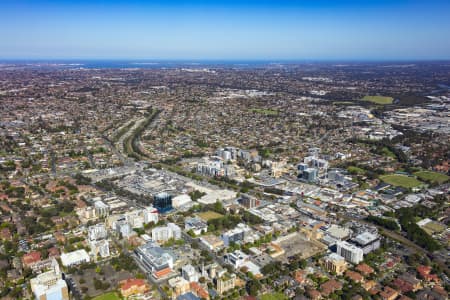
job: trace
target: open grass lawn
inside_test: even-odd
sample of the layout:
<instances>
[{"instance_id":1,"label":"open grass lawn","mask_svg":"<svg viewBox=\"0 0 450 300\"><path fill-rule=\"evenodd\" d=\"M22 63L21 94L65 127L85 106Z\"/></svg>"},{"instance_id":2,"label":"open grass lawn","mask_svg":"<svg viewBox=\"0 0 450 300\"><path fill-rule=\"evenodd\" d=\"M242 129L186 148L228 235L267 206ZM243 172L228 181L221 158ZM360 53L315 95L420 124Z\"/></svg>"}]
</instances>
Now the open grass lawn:
<instances>
[{"instance_id":1,"label":"open grass lawn","mask_svg":"<svg viewBox=\"0 0 450 300\"><path fill-rule=\"evenodd\" d=\"M277 110L269 109L264 109L253 108L253 109L249 110L253 112L262 114L267 115L274 115L272 116L278 115L278 111Z\"/></svg>"},{"instance_id":2,"label":"open grass lawn","mask_svg":"<svg viewBox=\"0 0 450 300\"><path fill-rule=\"evenodd\" d=\"M388 157L392 157L390 158L396 159L396 155L386 147L383 147L382 150L383 155L387 156Z\"/></svg>"},{"instance_id":3,"label":"open grass lawn","mask_svg":"<svg viewBox=\"0 0 450 300\"><path fill-rule=\"evenodd\" d=\"M355 166L350 166L346 169L352 174L361 174L359 175L365 174L365 170Z\"/></svg>"},{"instance_id":4,"label":"open grass lawn","mask_svg":"<svg viewBox=\"0 0 450 300\"><path fill-rule=\"evenodd\" d=\"M365 96L362 100L371 102L377 104L385 105L388 104L392 104L393 100L395 100L391 97L381 96Z\"/></svg>"},{"instance_id":5,"label":"open grass lawn","mask_svg":"<svg viewBox=\"0 0 450 300\"><path fill-rule=\"evenodd\" d=\"M271 294L266 294L262 295L260 299L263 300L286 300L288 299L284 294L280 293L269 293Z\"/></svg>"},{"instance_id":6,"label":"open grass lawn","mask_svg":"<svg viewBox=\"0 0 450 300\"><path fill-rule=\"evenodd\" d=\"M197 214L200 218L206 221L223 217L223 215L215 212L213 211L205 211L207 212L202 212Z\"/></svg>"},{"instance_id":7,"label":"open grass lawn","mask_svg":"<svg viewBox=\"0 0 450 300\"><path fill-rule=\"evenodd\" d=\"M380 179L385 182L394 186L404 187L405 188L411 188L416 187L422 184L423 183L413 177L409 177L405 175L400 175L394 174L396 175L388 175L380 176Z\"/></svg>"},{"instance_id":8,"label":"open grass lawn","mask_svg":"<svg viewBox=\"0 0 450 300\"><path fill-rule=\"evenodd\" d=\"M436 172L428 171L420 171L413 174L415 175L422 180L434 183L442 184L450 179L450 177L444 174Z\"/></svg>"},{"instance_id":9,"label":"open grass lawn","mask_svg":"<svg viewBox=\"0 0 450 300\"><path fill-rule=\"evenodd\" d=\"M113 292L109 292L96 297L92 300L121 300L121 298L116 294L118 293Z\"/></svg>"},{"instance_id":10,"label":"open grass lawn","mask_svg":"<svg viewBox=\"0 0 450 300\"><path fill-rule=\"evenodd\" d=\"M422 227L427 233L431 235L436 233L440 233L447 229L446 228L444 225L443 225L439 223L433 221L428 223Z\"/></svg>"},{"instance_id":11,"label":"open grass lawn","mask_svg":"<svg viewBox=\"0 0 450 300\"><path fill-rule=\"evenodd\" d=\"M336 101L332 103L335 105L352 105L356 103L349 101L348 101Z\"/></svg>"}]
</instances>

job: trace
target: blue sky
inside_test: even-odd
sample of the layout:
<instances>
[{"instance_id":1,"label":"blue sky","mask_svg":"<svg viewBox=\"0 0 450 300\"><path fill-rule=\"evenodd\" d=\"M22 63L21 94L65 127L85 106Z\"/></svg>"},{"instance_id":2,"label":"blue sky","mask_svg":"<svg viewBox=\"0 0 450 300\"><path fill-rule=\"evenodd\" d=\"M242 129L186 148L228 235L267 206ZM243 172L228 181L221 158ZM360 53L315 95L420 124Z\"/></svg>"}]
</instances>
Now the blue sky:
<instances>
[{"instance_id":1,"label":"blue sky","mask_svg":"<svg viewBox=\"0 0 450 300\"><path fill-rule=\"evenodd\" d=\"M0 58L55 59L77 58L134 59L231 59L278 60L373 60L450 59L450 1L425 0L421 1L393 0L362 0L332 1L322 0L300 1L275 0L209 1L150 1L124 0L108 1L104 0L50 1L0 0Z\"/></svg>"}]
</instances>

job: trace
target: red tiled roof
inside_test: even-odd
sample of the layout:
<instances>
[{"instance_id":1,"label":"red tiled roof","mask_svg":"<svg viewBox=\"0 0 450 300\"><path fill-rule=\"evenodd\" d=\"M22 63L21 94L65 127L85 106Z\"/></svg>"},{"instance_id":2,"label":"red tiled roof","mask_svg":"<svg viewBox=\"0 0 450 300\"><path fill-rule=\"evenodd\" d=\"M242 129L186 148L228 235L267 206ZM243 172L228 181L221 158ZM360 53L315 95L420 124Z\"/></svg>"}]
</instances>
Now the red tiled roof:
<instances>
[{"instance_id":1,"label":"red tiled roof","mask_svg":"<svg viewBox=\"0 0 450 300\"><path fill-rule=\"evenodd\" d=\"M345 274L345 276L356 282L362 282L364 279L362 275L360 273L349 270L347 270Z\"/></svg>"},{"instance_id":2,"label":"red tiled roof","mask_svg":"<svg viewBox=\"0 0 450 300\"><path fill-rule=\"evenodd\" d=\"M28 266L35 263L40 261L41 259L41 253L37 251L33 251L29 253L24 255L22 258L22 261L24 265Z\"/></svg>"},{"instance_id":3,"label":"red tiled roof","mask_svg":"<svg viewBox=\"0 0 450 300\"><path fill-rule=\"evenodd\" d=\"M160 278L165 276L169 274L171 271L171 269L170 268L166 268L164 269L163 269L154 273L154 275L156 278Z\"/></svg>"},{"instance_id":4,"label":"red tiled roof","mask_svg":"<svg viewBox=\"0 0 450 300\"><path fill-rule=\"evenodd\" d=\"M308 293L308 296L312 299L319 299L321 297L321 293L318 291L314 289L310 289L312 290L308 290L307 295Z\"/></svg>"},{"instance_id":5,"label":"red tiled roof","mask_svg":"<svg viewBox=\"0 0 450 300\"><path fill-rule=\"evenodd\" d=\"M329 295L335 291L340 289L342 288L342 284L339 282L335 280L331 279L321 285L322 295L328 296Z\"/></svg>"},{"instance_id":6,"label":"red tiled roof","mask_svg":"<svg viewBox=\"0 0 450 300\"><path fill-rule=\"evenodd\" d=\"M386 286L381 293L380 291L380 296L384 299L388 299L399 293L397 291L388 286Z\"/></svg>"},{"instance_id":7,"label":"red tiled roof","mask_svg":"<svg viewBox=\"0 0 450 300\"><path fill-rule=\"evenodd\" d=\"M373 273L374 271L374 269L368 265L364 263L360 264L356 267L356 270L364 274L364 275L368 275Z\"/></svg>"},{"instance_id":8,"label":"red tiled roof","mask_svg":"<svg viewBox=\"0 0 450 300\"><path fill-rule=\"evenodd\" d=\"M407 293L405 292L413 291L414 287L409 283L405 281L400 278L396 278L393 282L393 284L396 288L400 289L402 293Z\"/></svg>"},{"instance_id":9,"label":"red tiled roof","mask_svg":"<svg viewBox=\"0 0 450 300\"><path fill-rule=\"evenodd\" d=\"M122 290L126 290L130 289L130 288L135 286L139 287L147 284L146 283L143 279L129 278L131 279L129 279L122 281L121 282L121 288Z\"/></svg>"},{"instance_id":10,"label":"red tiled roof","mask_svg":"<svg viewBox=\"0 0 450 300\"><path fill-rule=\"evenodd\" d=\"M190 284L191 290L193 290L196 295L197 293L197 296L203 299L203 298L208 299L209 297L209 293L200 285L196 282L191 282Z\"/></svg>"},{"instance_id":11,"label":"red tiled roof","mask_svg":"<svg viewBox=\"0 0 450 300\"><path fill-rule=\"evenodd\" d=\"M423 276L425 274L430 274L431 272L431 267L429 266L421 265L417 267L417 269L418 273L422 275Z\"/></svg>"}]
</instances>

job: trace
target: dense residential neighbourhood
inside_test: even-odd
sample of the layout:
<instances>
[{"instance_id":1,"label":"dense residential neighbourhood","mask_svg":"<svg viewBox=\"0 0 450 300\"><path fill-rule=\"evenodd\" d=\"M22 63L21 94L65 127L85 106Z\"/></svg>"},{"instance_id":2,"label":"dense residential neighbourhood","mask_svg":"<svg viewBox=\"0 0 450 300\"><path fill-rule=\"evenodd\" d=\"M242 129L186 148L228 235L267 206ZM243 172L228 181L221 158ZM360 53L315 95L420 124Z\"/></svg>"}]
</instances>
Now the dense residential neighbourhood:
<instances>
[{"instance_id":1,"label":"dense residential neighbourhood","mask_svg":"<svg viewBox=\"0 0 450 300\"><path fill-rule=\"evenodd\" d=\"M0 66L0 299L247 299L269 300L274 299L447 299L450 288L449 254L450 250L450 86L450 65L446 63L257 64L248 66L212 64L175 64L168 67L89 67L82 64L4 62Z\"/></svg>"}]
</instances>

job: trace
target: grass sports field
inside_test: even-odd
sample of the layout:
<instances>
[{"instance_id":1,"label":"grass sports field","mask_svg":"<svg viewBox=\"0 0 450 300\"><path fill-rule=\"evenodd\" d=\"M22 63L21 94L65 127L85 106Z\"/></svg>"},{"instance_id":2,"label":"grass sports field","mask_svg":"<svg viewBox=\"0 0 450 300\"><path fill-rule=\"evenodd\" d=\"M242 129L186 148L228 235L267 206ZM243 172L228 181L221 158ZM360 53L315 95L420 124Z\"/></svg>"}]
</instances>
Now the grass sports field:
<instances>
[{"instance_id":1,"label":"grass sports field","mask_svg":"<svg viewBox=\"0 0 450 300\"><path fill-rule=\"evenodd\" d=\"M111 292L109 293L103 294L92 299L95 300L121 300L121 298L115 292Z\"/></svg>"},{"instance_id":2,"label":"grass sports field","mask_svg":"<svg viewBox=\"0 0 450 300\"><path fill-rule=\"evenodd\" d=\"M422 180L434 183L442 184L450 179L450 177L444 174L436 172L428 171L420 171L413 174L415 175Z\"/></svg>"},{"instance_id":3,"label":"grass sports field","mask_svg":"<svg viewBox=\"0 0 450 300\"><path fill-rule=\"evenodd\" d=\"M335 105L353 105L354 103L355 102L347 101L336 101L332 103Z\"/></svg>"},{"instance_id":4,"label":"grass sports field","mask_svg":"<svg viewBox=\"0 0 450 300\"><path fill-rule=\"evenodd\" d=\"M197 214L200 218L206 221L223 217L223 215L212 211L205 211L207 212L202 212Z\"/></svg>"},{"instance_id":5,"label":"grass sports field","mask_svg":"<svg viewBox=\"0 0 450 300\"><path fill-rule=\"evenodd\" d=\"M377 104L384 105L388 104L392 104L393 100L395 100L391 97L381 96L365 96L362 100L371 102Z\"/></svg>"},{"instance_id":6,"label":"grass sports field","mask_svg":"<svg viewBox=\"0 0 450 300\"><path fill-rule=\"evenodd\" d=\"M413 177L409 177L405 175L400 175L395 174L391 175L388 175L380 176L380 179L385 182L394 186L397 186L407 188L411 188L416 187L422 184L423 183Z\"/></svg>"},{"instance_id":7,"label":"grass sports field","mask_svg":"<svg viewBox=\"0 0 450 300\"><path fill-rule=\"evenodd\" d=\"M266 115L278 115L278 111L277 110L267 109L261 109L256 108L249 110L256 113L258 113Z\"/></svg>"},{"instance_id":8,"label":"grass sports field","mask_svg":"<svg viewBox=\"0 0 450 300\"><path fill-rule=\"evenodd\" d=\"M288 299L284 294L280 293L271 293L269 294L265 294L261 296L261 300L286 300Z\"/></svg>"}]
</instances>

